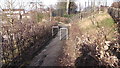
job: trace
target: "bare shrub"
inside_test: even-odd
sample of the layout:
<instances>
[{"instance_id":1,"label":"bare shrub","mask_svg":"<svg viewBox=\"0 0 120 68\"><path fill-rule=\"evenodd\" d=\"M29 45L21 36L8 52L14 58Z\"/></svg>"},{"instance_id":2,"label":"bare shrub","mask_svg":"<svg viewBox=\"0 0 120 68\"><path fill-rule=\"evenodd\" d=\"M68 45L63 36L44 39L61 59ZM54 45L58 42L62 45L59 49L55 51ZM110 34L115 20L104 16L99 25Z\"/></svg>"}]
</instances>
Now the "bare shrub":
<instances>
[{"instance_id":1,"label":"bare shrub","mask_svg":"<svg viewBox=\"0 0 120 68\"><path fill-rule=\"evenodd\" d=\"M83 41L77 41L79 42L78 46L79 44L80 51L82 55L82 56L79 57L79 61L78 59L76 60L80 62L74 64L78 65L76 66L82 66L80 65L86 66L88 63L88 66L101 66L114 67L118 67L119 65L119 59L118 52L116 52L116 48L118 50L120 45L118 44L117 39L112 41L108 41L106 37L109 33L105 33L108 32L104 29L103 31L103 27L101 30L99 27L98 33L91 38L89 37L92 37L88 35L90 34L83 34L85 35L81 38L79 39ZM91 41L91 39L92 39L95 38L94 41ZM91 57L92 60L89 62L88 62ZM97 64L94 64L95 63Z\"/></svg>"},{"instance_id":2,"label":"bare shrub","mask_svg":"<svg viewBox=\"0 0 120 68\"><path fill-rule=\"evenodd\" d=\"M109 40L107 37L111 31L111 29L106 29L102 27L97 28L97 33L96 33L92 35L91 35L88 33L87 32L83 34L81 30L79 28L78 30L78 25L74 23L70 28L70 32L71 31L69 36L70 36L69 40L66 41L66 45L64 45L63 56L61 59L65 60L60 62L62 63L60 64L67 66L74 66L75 64L76 68L78 66L98 66L115 67L119 67L119 52L120 54L119 49L120 46L118 40L120 40L116 38L115 40ZM117 35L116 36L117 38Z\"/></svg>"},{"instance_id":3,"label":"bare shrub","mask_svg":"<svg viewBox=\"0 0 120 68\"><path fill-rule=\"evenodd\" d=\"M24 21L20 22L20 21L15 22L12 24L6 23L8 24L3 24L2 29L3 29L2 32L2 40L3 56L3 60L2 62L6 64L12 62L13 62L12 65L18 65L18 66L25 61L30 60L34 55L38 49L44 45L45 45L46 42L52 38L51 31L52 28L51 27L56 23L36 23L32 21L28 20L29 21Z\"/></svg>"}]
</instances>

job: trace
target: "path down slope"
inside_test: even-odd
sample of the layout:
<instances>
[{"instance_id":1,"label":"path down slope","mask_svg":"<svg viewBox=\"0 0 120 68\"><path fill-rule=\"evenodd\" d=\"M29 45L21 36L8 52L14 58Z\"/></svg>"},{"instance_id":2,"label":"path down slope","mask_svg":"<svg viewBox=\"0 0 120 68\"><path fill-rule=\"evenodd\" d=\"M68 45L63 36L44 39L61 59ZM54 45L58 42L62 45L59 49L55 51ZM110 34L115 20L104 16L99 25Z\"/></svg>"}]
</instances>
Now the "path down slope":
<instances>
[{"instance_id":1,"label":"path down slope","mask_svg":"<svg viewBox=\"0 0 120 68\"><path fill-rule=\"evenodd\" d=\"M60 35L59 31L57 35L45 48L45 49L42 50L38 55L34 57L32 61L30 62L29 66L59 66L57 62L58 56L61 54L62 50L61 52L62 48L63 45L65 40L60 40L60 36L59 33ZM64 37L65 36L61 37L64 38ZM64 33L63 35L65 35Z\"/></svg>"}]
</instances>

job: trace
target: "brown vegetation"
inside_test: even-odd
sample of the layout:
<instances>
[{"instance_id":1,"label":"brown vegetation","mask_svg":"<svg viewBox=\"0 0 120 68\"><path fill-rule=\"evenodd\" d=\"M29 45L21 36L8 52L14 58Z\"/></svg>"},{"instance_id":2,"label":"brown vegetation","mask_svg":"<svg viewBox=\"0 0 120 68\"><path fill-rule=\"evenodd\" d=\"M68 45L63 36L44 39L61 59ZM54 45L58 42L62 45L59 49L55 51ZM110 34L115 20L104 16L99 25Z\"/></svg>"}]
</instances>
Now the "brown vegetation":
<instances>
[{"instance_id":1,"label":"brown vegetation","mask_svg":"<svg viewBox=\"0 0 120 68\"><path fill-rule=\"evenodd\" d=\"M63 66L77 66L75 67L82 66L99 66L114 67L118 67L120 66L119 57L120 53L119 46L120 46L119 41L118 42L120 36L119 35L116 31L114 33L116 38L113 40L107 38L109 37L107 37L110 31L111 33L111 29L115 29L113 27L109 28L109 29L105 27L106 28L100 27L102 26L96 27L95 26L96 30L90 31L89 31L90 29L90 28L85 31L82 30L84 29L77 29L81 27L77 25L79 24L75 24L75 23L71 25L70 29L70 33L69 37L70 36L69 40L66 41L66 45L64 45L63 54L62 53L62 58L60 58L60 64ZM82 24L83 25L84 25L83 21ZM103 25L106 26L108 25ZM85 25L84 27L86 27ZM87 32L88 30L89 32Z\"/></svg>"},{"instance_id":2,"label":"brown vegetation","mask_svg":"<svg viewBox=\"0 0 120 68\"><path fill-rule=\"evenodd\" d=\"M112 2L112 7L119 8L120 8L120 2L114 2L113 4Z\"/></svg>"},{"instance_id":3,"label":"brown vegetation","mask_svg":"<svg viewBox=\"0 0 120 68\"><path fill-rule=\"evenodd\" d=\"M2 42L3 54L3 58L2 62L8 65L9 64L16 65L18 66L22 64L22 63L26 63L26 61L28 61L33 58L36 52L37 51L49 41L52 37L51 29L52 25L56 24L54 23L36 23L32 21L25 21L19 22L21 21L17 22L19 21L15 22L12 24L9 23L3 24L2 29L3 29L2 32ZM12 62L11 64L9 63Z\"/></svg>"}]
</instances>

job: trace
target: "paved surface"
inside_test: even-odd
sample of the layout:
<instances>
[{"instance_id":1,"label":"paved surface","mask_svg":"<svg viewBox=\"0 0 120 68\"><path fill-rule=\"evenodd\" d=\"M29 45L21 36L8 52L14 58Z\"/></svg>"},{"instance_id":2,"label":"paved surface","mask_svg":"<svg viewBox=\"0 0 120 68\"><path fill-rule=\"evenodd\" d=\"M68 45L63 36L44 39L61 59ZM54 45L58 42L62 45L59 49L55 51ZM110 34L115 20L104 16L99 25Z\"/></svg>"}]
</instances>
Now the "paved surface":
<instances>
[{"instance_id":1,"label":"paved surface","mask_svg":"<svg viewBox=\"0 0 120 68\"><path fill-rule=\"evenodd\" d=\"M44 48L46 49L42 49L44 50L40 53L35 57L34 57L29 66L58 66L58 63L55 61L58 59L58 55L59 56L62 49L62 45L64 44L63 38L65 37L65 32L63 32L62 39L61 41L60 38L60 34L58 31L58 35Z\"/></svg>"}]
</instances>

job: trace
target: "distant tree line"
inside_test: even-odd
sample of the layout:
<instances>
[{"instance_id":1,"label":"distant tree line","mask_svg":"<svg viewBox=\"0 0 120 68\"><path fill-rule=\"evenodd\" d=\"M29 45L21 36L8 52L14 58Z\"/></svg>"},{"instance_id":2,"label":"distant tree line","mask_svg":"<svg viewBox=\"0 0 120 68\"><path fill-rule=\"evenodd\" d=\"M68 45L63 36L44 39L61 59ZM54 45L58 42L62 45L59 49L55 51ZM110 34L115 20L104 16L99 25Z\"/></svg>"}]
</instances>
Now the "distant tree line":
<instances>
[{"instance_id":1,"label":"distant tree line","mask_svg":"<svg viewBox=\"0 0 120 68\"><path fill-rule=\"evenodd\" d=\"M63 16L65 14L69 14L67 15L74 14L78 11L76 10L77 8L77 4L76 6L75 2L69 2L68 8L67 6L67 2L58 2L56 6L57 9L53 11L53 16ZM67 11L68 9L68 13Z\"/></svg>"}]
</instances>

